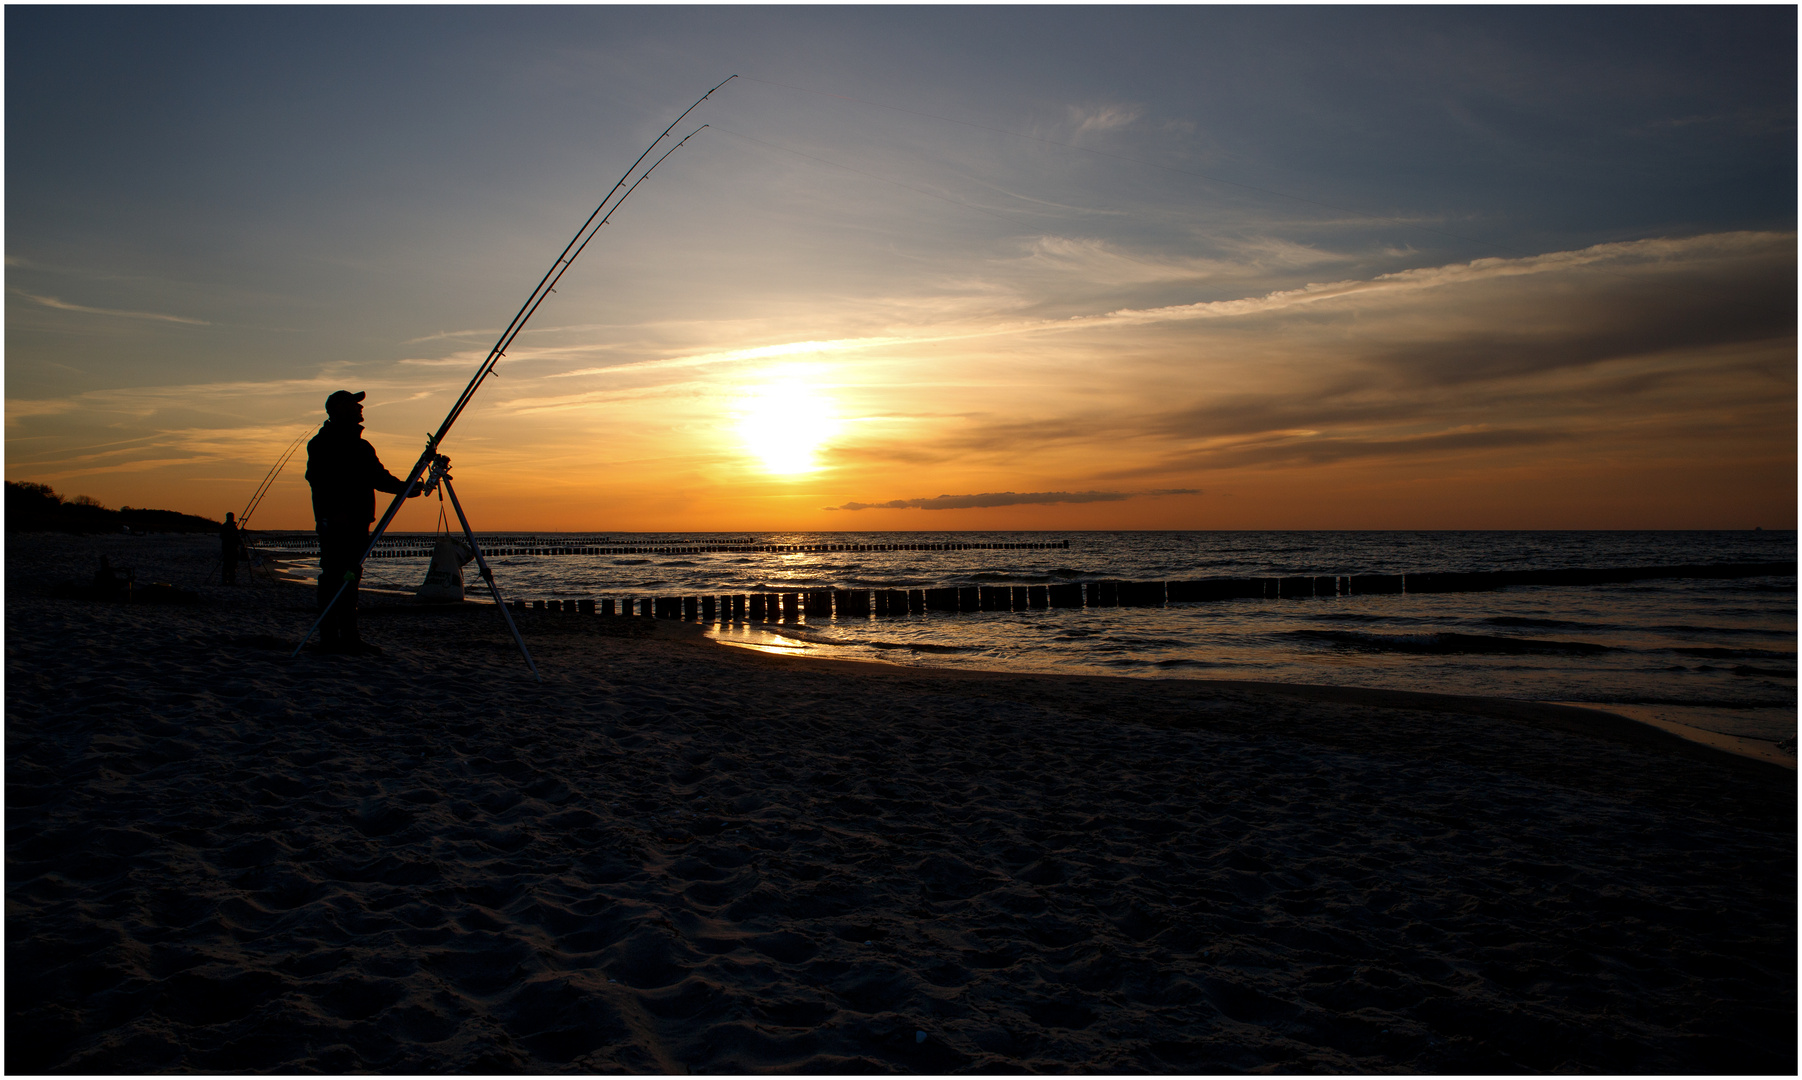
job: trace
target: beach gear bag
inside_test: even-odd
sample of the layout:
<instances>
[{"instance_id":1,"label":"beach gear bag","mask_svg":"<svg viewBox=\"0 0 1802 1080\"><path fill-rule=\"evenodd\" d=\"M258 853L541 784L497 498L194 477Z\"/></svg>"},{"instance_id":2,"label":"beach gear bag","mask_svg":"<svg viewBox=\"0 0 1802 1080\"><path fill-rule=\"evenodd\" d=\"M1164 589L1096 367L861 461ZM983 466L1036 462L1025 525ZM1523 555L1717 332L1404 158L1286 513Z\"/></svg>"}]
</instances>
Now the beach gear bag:
<instances>
[{"instance_id":1,"label":"beach gear bag","mask_svg":"<svg viewBox=\"0 0 1802 1080\"><path fill-rule=\"evenodd\" d=\"M473 559L473 553L464 543L442 535L435 544L430 565L424 583L415 590L416 599L431 603L455 603L464 600L464 585L461 567Z\"/></svg>"}]
</instances>

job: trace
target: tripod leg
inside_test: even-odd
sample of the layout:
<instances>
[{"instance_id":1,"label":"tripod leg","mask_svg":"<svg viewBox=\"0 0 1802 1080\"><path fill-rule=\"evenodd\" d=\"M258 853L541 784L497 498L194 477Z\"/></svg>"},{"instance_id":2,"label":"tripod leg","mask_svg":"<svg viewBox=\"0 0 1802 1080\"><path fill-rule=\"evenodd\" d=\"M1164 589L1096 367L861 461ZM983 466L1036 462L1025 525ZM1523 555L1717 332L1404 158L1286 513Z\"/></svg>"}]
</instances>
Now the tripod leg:
<instances>
[{"instance_id":1,"label":"tripod leg","mask_svg":"<svg viewBox=\"0 0 1802 1080\"><path fill-rule=\"evenodd\" d=\"M536 681L542 681L528 650L499 592L492 573L478 544L468 521L447 475L441 478L440 482L450 499L478 565L480 574L486 583L497 607L506 623Z\"/></svg>"}]
</instances>

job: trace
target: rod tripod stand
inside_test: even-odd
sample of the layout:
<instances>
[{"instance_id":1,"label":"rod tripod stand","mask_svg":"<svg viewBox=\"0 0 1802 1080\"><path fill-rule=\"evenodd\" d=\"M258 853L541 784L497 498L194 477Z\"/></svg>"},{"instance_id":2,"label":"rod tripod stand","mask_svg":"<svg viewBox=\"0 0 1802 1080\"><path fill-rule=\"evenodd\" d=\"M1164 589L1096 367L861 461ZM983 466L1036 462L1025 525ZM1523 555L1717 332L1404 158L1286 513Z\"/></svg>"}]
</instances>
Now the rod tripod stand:
<instances>
[{"instance_id":1,"label":"rod tripod stand","mask_svg":"<svg viewBox=\"0 0 1802 1080\"><path fill-rule=\"evenodd\" d=\"M495 604L536 681L543 682L527 647L500 593L491 569L477 542L470 524L451 483L448 457L434 454L427 477L422 486L422 493L429 494L442 485L443 494L447 494L478 567L478 571L488 588ZM361 562L357 569L347 572L345 580L290 658L294 658L318 629L332 609L355 584L360 576L361 568ZM365 550L362 561L367 561L370 552Z\"/></svg>"}]
</instances>

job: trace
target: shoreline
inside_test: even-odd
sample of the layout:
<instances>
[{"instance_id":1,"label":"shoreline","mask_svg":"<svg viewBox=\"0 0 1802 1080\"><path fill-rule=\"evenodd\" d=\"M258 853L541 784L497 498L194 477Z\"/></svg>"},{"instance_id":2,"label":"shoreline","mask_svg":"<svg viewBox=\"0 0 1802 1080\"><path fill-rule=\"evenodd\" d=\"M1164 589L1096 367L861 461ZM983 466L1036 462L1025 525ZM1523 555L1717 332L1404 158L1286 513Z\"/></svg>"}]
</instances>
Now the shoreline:
<instances>
[{"instance_id":1,"label":"shoreline","mask_svg":"<svg viewBox=\"0 0 1802 1080\"><path fill-rule=\"evenodd\" d=\"M1628 703L1568 701L1414 691L1380 687L1352 687L1313 683L1199 678L1177 680L1213 683L1224 687L1263 688L1276 693L1295 692L1322 700L1403 703L1404 698L1386 698L1381 695L1403 695L1417 707L1438 711L1475 709L1489 715L1515 717L1527 722L1569 730L1599 731L1616 728L1620 721L1652 729L1713 751L1796 771L1798 764L1793 738L1782 740L1735 735L1666 718L1669 706L1647 706ZM1053 673L903 665L880 660L805 656L798 652L717 638L687 621L657 620L673 634L682 635L692 631L720 646L767 655L783 655L822 663L871 665L876 667L963 673L979 676L1035 675L1057 679ZM366 587L363 594L387 600L410 598L410 592ZM1620 738L1652 745L1659 742L1631 729L1620 729ZM289 576L288 582L311 589L313 579ZM286 573L287 568L282 559L265 557L268 564ZM1559 711L1572 709L1611 718L1580 717ZM1083 678L1116 678L1145 680L1148 676L1114 676L1095 674ZM1708 716L1736 710L1690 709ZM481 609L492 606L487 600L465 601ZM807 637L798 637L802 649L818 643ZM785 637L779 627L765 631L772 636ZM610 618L596 615L575 615L571 618ZM1546 710L1526 709L1522 706L1546 706Z\"/></svg>"},{"instance_id":2,"label":"shoreline","mask_svg":"<svg viewBox=\"0 0 1802 1080\"><path fill-rule=\"evenodd\" d=\"M51 601L45 592L109 545L13 539L8 548L9 1064L15 1071L1026 1071L1187 1072L1216 1070L1786 1072L1795 1070L1795 775L1590 708L1338 687L966 671L765 655L715 645L693 624L527 612L519 620L545 681L535 685L499 619L484 609L369 605L362 622L385 657L285 656L310 622L311 594L277 582L205 590L197 608ZM204 551L165 544L166 579L204 574Z\"/></svg>"},{"instance_id":3,"label":"shoreline","mask_svg":"<svg viewBox=\"0 0 1802 1080\"><path fill-rule=\"evenodd\" d=\"M1620 705L1511 698L1325 684L1199 678L1163 679L1118 675L1069 674L899 665L873 660L797 655L707 639L713 645L854 674L874 676L896 670L927 676L978 680L1117 681L1122 684L1147 683L1195 683L1220 689L1294 697L1302 700L1487 716L1547 729L1579 733L1656 750L1674 756L1695 756L1696 749L1706 750L1705 759L1724 754L1796 771L1795 758L1745 743L1774 746L1765 740L1736 738L1677 723L1626 715ZM672 638L688 639L687 624L659 623L670 628ZM692 627L696 640L703 638L702 627Z\"/></svg>"}]
</instances>

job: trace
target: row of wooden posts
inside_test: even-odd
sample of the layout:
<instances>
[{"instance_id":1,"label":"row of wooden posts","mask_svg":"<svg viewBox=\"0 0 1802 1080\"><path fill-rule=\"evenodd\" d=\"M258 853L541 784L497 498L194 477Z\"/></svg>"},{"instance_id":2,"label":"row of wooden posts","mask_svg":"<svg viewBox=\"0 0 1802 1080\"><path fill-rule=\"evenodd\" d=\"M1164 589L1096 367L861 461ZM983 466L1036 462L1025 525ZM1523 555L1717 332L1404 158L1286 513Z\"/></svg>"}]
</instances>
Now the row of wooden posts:
<instances>
[{"instance_id":1,"label":"row of wooden posts","mask_svg":"<svg viewBox=\"0 0 1802 1080\"><path fill-rule=\"evenodd\" d=\"M1191 600L1282 599L1336 595L1353 581L1339 577L1270 577L1266 579L1218 579L1211 581L1091 581L1084 584L1033 584L1010 586L966 586L936 590L802 590L791 593L745 593L723 597L638 597L562 600L513 600L514 608L600 615L643 615L654 618L680 618L689 622L792 622L801 618L863 618L965 611L1040 611L1051 608L1156 608ZM1402 575L1367 575L1358 580L1366 593L1401 593Z\"/></svg>"},{"instance_id":2,"label":"row of wooden posts","mask_svg":"<svg viewBox=\"0 0 1802 1080\"><path fill-rule=\"evenodd\" d=\"M928 613L999 612L1092 607L1160 607L1173 603L1244 598L1296 598L1361 593L1402 593L1403 575L1366 575L1355 577L1301 577L1164 582L1107 581L1029 586L978 586L901 590L812 589L787 592L728 595L561 599L511 602L517 610L533 609L604 615L634 615L710 623L782 621L878 617Z\"/></svg>"},{"instance_id":3,"label":"row of wooden posts","mask_svg":"<svg viewBox=\"0 0 1802 1080\"><path fill-rule=\"evenodd\" d=\"M877 617L928 613L1029 611L1056 608L1162 607L1168 604L1243 599L1304 599L1346 596L1484 591L1515 586L1566 586L1608 584L1656 578L1731 578L1796 575L1795 562L1449 573L1227 578L1162 582L1103 581L1028 586L973 586L927 589L822 589L729 595L619 598L584 598L510 602L514 608L605 615L634 615L702 622L754 622Z\"/></svg>"}]
</instances>

